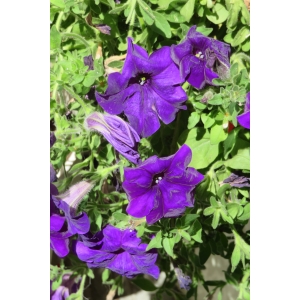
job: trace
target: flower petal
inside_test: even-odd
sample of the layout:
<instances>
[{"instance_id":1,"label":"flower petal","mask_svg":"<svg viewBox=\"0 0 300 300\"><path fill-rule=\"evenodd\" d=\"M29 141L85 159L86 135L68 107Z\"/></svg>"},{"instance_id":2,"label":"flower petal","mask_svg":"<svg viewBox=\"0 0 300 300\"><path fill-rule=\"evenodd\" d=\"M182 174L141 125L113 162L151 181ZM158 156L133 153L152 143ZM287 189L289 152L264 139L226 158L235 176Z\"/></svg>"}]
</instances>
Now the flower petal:
<instances>
[{"instance_id":1,"label":"flower petal","mask_svg":"<svg viewBox=\"0 0 300 300\"><path fill-rule=\"evenodd\" d=\"M237 120L239 124L243 127L247 129L250 129L250 111L246 112L238 116L237 115Z\"/></svg>"},{"instance_id":2,"label":"flower petal","mask_svg":"<svg viewBox=\"0 0 300 300\"><path fill-rule=\"evenodd\" d=\"M156 196L157 192L157 188L152 188L146 193L135 198L131 198L131 199L126 209L126 212L132 216L138 218L146 217L153 208L154 204L154 200Z\"/></svg>"},{"instance_id":3,"label":"flower petal","mask_svg":"<svg viewBox=\"0 0 300 300\"><path fill-rule=\"evenodd\" d=\"M61 239L55 238L51 236L50 239L50 246L59 257L65 257L69 252L69 239Z\"/></svg>"}]
</instances>

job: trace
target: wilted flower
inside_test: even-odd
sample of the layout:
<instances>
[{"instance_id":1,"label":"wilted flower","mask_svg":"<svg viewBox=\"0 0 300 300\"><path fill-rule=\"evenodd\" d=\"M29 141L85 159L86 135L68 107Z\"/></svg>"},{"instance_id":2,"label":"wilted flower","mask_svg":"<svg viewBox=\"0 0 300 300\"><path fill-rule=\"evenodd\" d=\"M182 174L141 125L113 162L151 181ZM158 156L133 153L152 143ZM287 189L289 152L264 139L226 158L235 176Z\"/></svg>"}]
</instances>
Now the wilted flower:
<instances>
[{"instance_id":1,"label":"wilted flower","mask_svg":"<svg viewBox=\"0 0 300 300\"><path fill-rule=\"evenodd\" d=\"M147 274L152 276L157 279L159 275L159 269L155 264L157 258L157 254L154 249L146 252L147 244L141 243L141 239L136 236L136 231L132 231L129 229L122 230L109 225L107 225L103 230L99 232L91 239L84 237L83 241L75 241L75 251L79 259L86 262L89 268L95 268L100 267L109 269L128 278L132 278L139 274Z\"/></svg>"},{"instance_id":2,"label":"wilted flower","mask_svg":"<svg viewBox=\"0 0 300 300\"><path fill-rule=\"evenodd\" d=\"M229 176L229 177L223 180L223 183L227 183L234 187L242 188L243 187L250 187L249 180L249 178L243 176L239 176L233 173Z\"/></svg>"},{"instance_id":3,"label":"wilted flower","mask_svg":"<svg viewBox=\"0 0 300 300\"><path fill-rule=\"evenodd\" d=\"M191 160L192 156L191 150L187 145L183 145L174 155L164 158L160 158L153 156L149 158L135 168L124 168L124 178L123 187L128 197L129 203L127 209L127 213L137 218L146 217L147 223L152 224L163 217L176 217L184 213L186 207L193 207L194 199L193 190L198 183L203 180L204 176L191 167L187 167Z\"/></svg>"},{"instance_id":4,"label":"wilted flower","mask_svg":"<svg viewBox=\"0 0 300 300\"><path fill-rule=\"evenodd\" d=\"M179 66L181 77L196 88L201 89L207 84L213 84L212 80L216 78L227 78L229 75L230 62L229 61L230 49L229 45L214 39L207 37L196 31L196 26L192 26L188 32L184 41L180 44L171 46L171 56L175 63Z\"/></svg>"},{"instance_id":5,"label":"wilted flower","mask_svg":"<svg viewBox=\"0 0 300 300\"><path fill-rule=\"evenodd\" d=\"M114 115L104 114L98 112L94 112L89 116L85 119L86 126L89 130L93 130L98 132L102 134L112 146L126 158L130 161L136 164L139 162L140 156L137 150L137 144L140 140L140 139L137 133L129 124L119 117Z\"/></svg>"},{"instance_id":6,"label":"wilted flower","mask_svg":"<svg viewBox=\"0 0 300 300\"><path fill-rule=\"evenodd\" d=\"M170 47L165 46L155 51L149 56L144 48L134 44L132 39L128 38L128 48L122 74L116 72L108 75L108 87L104 95L96 92L96 99L101 107L110 114L119 114L124 111L132 127L136 130L138 134L144 137L148 137L158 130L160 126L159 118L166 124L172 123L179 109L187 109L182 103L187 100L187 95L179 84L183 82L181 78L177 67L172 60L170 56Z\"/></svg>"},{"instance_id":7,"label":"wilted flower","mask_svg":"<svg viewBox=\"0 0 300 300\"><path fill-rule=\"evenodd\" d=\"M181 289L189 290L190 289L190 285L192 282L191 278L183 273L181 269L179 268L174 268L175 273L179 283Z\"/></svg>"},{"instance_id":8,"label":"wilted flower","mask_svg":"<svg viewBox=\"0 0 300 300\"><path fill-rule=\"evenodd\" d=\"M58 192L56 188L52 183L50 186L50 239L51 243L50 246L58 256L63 257L69 253L69 237L75 234L83 234L88 232L90 228L90 224L89 219L86 213L81 213L76 216L76 210L83 197L89 192L92 187L90 183L82 181L74 185L66 192L58 196ZM60 210L63 210L64 216L61 215Z\"/></svg>"},{"instance_id":9,"label":"wilted flower","mask_svg":"<svg viewBox=\"0 0 300 300\"><path fill-rule=\"evenodd\" d=\"M246 95L246 100L244 108L244 113L238 116L237 115L237 120L240 125L247 129L250 129L250 93L249 91Z\"/></svg>"},{"instance_id":10,"label":"wilted flower","mask_svg":"<svg viewBox=\"0 0 300 300\"><path fill-rule=\"evenodd\" d=\"M85 56L84 59L84 65L87 66L88 66L88 70L94 70L94 61L92 55L88 55L90 56Z\"/></svg>"},{"instance_id":11,"label":"wilted flower","mask_svg":"<svg viewBox=\"0 0 300 300\"><path fill-rule=\"evenodd\" d=\"M105 24L97 24L99 25L95 25L95 29L96 28L101 32L104 34L110 35L111 27Z\"/></svg>"},{"instance_id":12,"label":"wilted flower","mask_svg":"<svg viewBox=\"0 0 300 300\"><path fill-rule=\"evenodd\" d=\"M63 276L61 285L54 291L52 289L52 282L50 282L50 300L65 300L72 294L77 292L80 286L81 277L77 276L78 277L70 276L73 274L69 273L67 273L63 275Z\"/></svg>"}]
</instances>

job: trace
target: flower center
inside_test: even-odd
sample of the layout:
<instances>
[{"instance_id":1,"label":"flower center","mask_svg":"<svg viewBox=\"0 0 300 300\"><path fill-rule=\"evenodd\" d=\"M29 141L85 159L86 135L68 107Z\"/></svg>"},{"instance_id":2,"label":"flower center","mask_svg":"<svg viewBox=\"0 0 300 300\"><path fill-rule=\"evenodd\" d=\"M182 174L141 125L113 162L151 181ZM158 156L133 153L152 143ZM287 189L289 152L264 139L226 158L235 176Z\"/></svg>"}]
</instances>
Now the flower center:
<instances>
[{"instance_id":1,"label":"flower center","mask_svg":"<svg viewBox=\"0 0 300 300\"><path fill-rule=\"evenodd\" d=\"M149 74L141 73L137 75L136 79L138 84L142 85L141 86L145 85L150 78L150 75Z\"/></svg>"},{"instance_id":2,"label":"flower center","mask_svg":"<svg viewBox=\"0 0 300 300\"><path fill-rule=\"evenodd\" d=\"M159 173L159 174L154 175L152 182L152 186L155 186L156 185L163 179L164 175L163 173Z\"/></svg>"},{"instance_id":3,"label":"flower center","mask_svg":"<svg viewBox=\"0 0 300 300\"><path fill-rule=\"evenodd\" d=\"M198 50L196 50L194 54L197 58L203 59L204 58L204 54L202 54L202 52Z\"/></svg>"}]
</instances>

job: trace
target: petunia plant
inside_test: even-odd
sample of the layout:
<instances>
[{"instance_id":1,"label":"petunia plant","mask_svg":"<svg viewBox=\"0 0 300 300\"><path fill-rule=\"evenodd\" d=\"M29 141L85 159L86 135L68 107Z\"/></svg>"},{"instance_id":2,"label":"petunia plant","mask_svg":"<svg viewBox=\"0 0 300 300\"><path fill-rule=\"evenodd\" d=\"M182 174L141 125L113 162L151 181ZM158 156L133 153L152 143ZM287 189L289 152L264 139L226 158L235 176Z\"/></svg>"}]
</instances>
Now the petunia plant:
<instances>
[{"instance_id":1,"label":"petunia plant","mask_svg":"<svg viewBox=\"0 0 300 300\"><path fill-rule=\"evenodd\" d=\"M50 242L51 256L50 299L115 299L142 289L153 299L223 299L229 289L235 300L250 299L250 55L250 6L242 0L193 1L129 0L125 1L95 0L79 2L51 0L50 11L50 93ZM219 260L223 271L216 277L209 277L207 270L213 261Z\"/></svg>"}]
</instances>

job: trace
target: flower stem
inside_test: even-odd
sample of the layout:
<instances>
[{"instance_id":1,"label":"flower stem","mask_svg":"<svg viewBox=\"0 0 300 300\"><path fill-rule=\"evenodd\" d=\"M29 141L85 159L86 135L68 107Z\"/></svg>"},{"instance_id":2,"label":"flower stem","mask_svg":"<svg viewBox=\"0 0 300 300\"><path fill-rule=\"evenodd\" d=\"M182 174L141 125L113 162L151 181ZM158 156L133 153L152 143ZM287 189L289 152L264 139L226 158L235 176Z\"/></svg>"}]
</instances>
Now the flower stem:
<instances>
[{"instance_id":1,"label":"flower stem","mask_svg":"<svg viewBox=\"0 0 300 300\"><path fill-rule=\"evenodd\" d=\"M57 102L57 94L59 85L60 84L56 81L54 85L51 97L53 99ZM60 66L58 66L59 69L57 77L57 80L61 80L62 75L63 71L63 68ZM58 61L62 61L63 59L62 55L60 54L59 53L58 60Z\"/></svg>"},{"instance_id":2,"label":"flower stem","mask_svg":"<svg viewBox=\"0 0 300 300\"><path fill-rule=\"evenodd\" d=\"M82 278L78 292L78 294L82 296L82 299L84 299L83 292L84 294L84 289L86 277L85 273L82 277Z\"/></svg>"}]
</instances>

